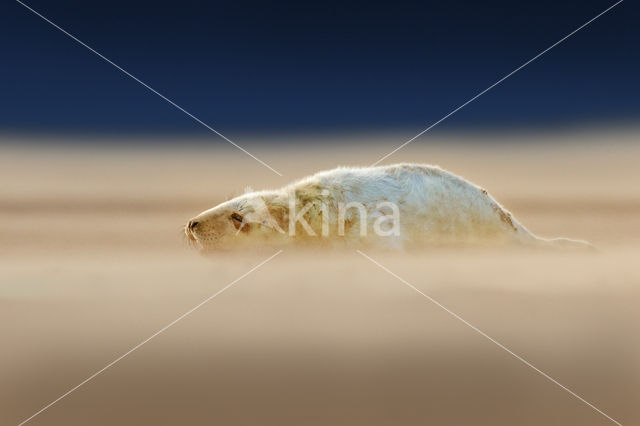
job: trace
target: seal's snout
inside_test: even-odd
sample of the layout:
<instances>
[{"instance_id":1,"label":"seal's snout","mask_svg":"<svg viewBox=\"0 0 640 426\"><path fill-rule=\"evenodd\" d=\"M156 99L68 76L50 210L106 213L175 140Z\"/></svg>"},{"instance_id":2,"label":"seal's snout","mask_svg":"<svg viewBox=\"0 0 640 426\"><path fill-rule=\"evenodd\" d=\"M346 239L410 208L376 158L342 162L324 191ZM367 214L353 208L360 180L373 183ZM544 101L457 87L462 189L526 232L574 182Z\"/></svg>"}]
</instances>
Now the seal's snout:
<instances>
[{"instance_id":1,"label":"seal's snout","mask_svg":"<svg viewBox=\"0 0 640 426\"><path fill-rule=\"evenodd\" d=\"M195 234L195 232L200 222L192 219L187 224L184 228L184 233L187 239L191 242L196 242L197 240Z\"/></svg>"},{"instance_id":2,"label":"seal's snout","mask_svg":"<svg viewBox=\"0 0 640 426\"><path fill-rule=\"evenodd\" d=\"M194 231L195 231L198 226L200 222L196 220L190 220L188 223L188 229L193 232Z\"/></svg>"}]
</instances>

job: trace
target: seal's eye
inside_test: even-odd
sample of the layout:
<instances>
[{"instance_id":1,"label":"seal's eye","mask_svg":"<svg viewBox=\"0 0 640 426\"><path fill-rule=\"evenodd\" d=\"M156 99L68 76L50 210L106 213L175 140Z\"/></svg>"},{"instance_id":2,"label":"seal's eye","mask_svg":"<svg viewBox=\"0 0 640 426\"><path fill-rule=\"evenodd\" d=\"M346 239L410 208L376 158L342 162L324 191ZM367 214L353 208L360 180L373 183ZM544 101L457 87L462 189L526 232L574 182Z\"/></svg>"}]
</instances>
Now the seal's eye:
<instances>
[{"instance_id":1,"label":"seal's eye","mask_svg":"<svg viewBox=\"0 0 640 426\"><path fill-rule=\"evenodd\" d=\"M243 217L239 214L234 212L234 213L231 214L230 217L233 223L237 230L243 223Z\"/></svg>"}]
</instances>

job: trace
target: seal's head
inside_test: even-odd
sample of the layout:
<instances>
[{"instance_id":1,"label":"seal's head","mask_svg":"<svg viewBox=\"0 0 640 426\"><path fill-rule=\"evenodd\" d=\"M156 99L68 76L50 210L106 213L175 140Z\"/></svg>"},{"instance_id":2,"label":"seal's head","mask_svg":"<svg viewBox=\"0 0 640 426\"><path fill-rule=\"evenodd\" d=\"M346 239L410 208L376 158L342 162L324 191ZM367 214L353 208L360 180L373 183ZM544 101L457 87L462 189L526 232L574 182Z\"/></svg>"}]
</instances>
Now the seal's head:
<instances>
[{"instance_id":1,"label":"seal's head","mask_svg":"<svg viewBox=\"0 0 640 426\"><path fill-rule=\"evenodd\" d=\"M223 249L246 245L254 246L258 243L276 243L287 235L282 226L282 211L274 201L274 197L264 193L257 193L253 192L242 195L203 212L189 221L185 226L184 231L188 240L204 250L213 249Z\"/></svg>"}]
</instances>

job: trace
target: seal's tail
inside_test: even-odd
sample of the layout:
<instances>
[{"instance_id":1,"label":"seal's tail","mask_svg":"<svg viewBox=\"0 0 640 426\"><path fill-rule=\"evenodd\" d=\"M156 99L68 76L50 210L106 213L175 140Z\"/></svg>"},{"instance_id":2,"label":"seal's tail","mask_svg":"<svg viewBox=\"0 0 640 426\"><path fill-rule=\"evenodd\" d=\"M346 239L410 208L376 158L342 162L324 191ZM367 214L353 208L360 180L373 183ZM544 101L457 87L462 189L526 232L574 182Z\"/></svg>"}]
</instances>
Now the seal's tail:
<instances>
[{"instance_id":1,"label":"seal's tail","mask_svg":"<svg viewBox=\"0 0 640 426\"><path fill-rule=\"evenodd\" d=\"M512 218L513 226L516 231L517 238L520 243L531 246L545 248L552 248L562 250L571 250L594 251L597 250L589 241L565 238L544 238L538 237L517 221Z\"/></svg>"},{"instance_id":2,"label":"seal's tail","mask_svg":"<svg viewBox=\"0 0 640 426\"><path fill-rule=\"evenodd\" d=\"M539 240L541 244L547 247L551 247L566 250L587 250L592 251L596 249L592 244L586 241L582 240L578 240L566 238L560 238L544 239L540 238Z\"/></svg>"}]
</instances>

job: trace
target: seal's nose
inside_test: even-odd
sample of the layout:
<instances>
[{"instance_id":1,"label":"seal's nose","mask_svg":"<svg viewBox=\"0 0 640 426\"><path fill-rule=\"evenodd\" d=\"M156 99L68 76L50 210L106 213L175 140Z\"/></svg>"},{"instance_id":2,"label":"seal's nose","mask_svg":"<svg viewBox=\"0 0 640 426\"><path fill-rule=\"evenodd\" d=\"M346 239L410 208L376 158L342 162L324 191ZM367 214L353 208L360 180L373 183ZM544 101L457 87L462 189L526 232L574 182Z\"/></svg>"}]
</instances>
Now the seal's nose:
<instances>
[{"instance_id":1,"label":"seal's nose","mask_svg":"<svg viewBox=\"0 0 640 426\"><path fill-rule=\"evenodd\" d=\"M196 229L200 222L196 220L190 220L188 224L188 226L189 230L193 231Z\"/></svg>"}]
</instances>

